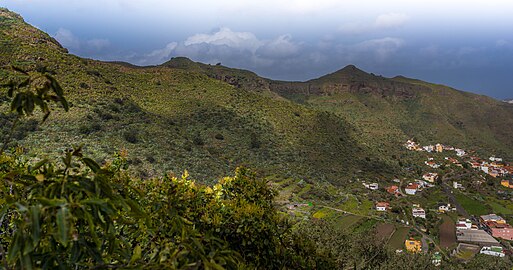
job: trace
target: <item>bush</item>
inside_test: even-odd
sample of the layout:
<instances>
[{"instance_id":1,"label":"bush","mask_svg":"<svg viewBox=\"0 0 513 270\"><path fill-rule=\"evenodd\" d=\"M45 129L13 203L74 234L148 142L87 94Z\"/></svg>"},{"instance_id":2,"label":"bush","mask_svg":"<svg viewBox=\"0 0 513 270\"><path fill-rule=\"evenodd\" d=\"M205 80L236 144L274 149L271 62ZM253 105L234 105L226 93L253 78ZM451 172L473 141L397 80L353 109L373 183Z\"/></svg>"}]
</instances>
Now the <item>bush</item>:
<instances>
[{"instance_id":1,"label":"bush","mask_svg":"<svg viewBox=\"0 0 513 270\"><path fill-rule=\"evenodd\" d=\"M124 139L128 142L134 144L138 143L139 141L139 134L138 130L134 129L131 129L127 131L123 134Z\"/></svg>"},{"instance_id":2,"label":"bush","mask_svg":"<svg viewBox=\"0 0 513 270\"><path fill-rule=\"evenodd\" d=\"M97 132L101 131L103 129L101 125L99 123L95 122L95 123L81 125L79 128L79 132L82 134L87 135Z\"/></svg>"},{"instance_id":3,"label":"bush","mask_svg":"<svg viewBox=\"0 0 513 270\"><path fill-rule=\"evenodd\" d=\"M224 140L224 136L221 134L219 133L215 135L215 138L218 140Z\"/></svg>"}]
</instances>

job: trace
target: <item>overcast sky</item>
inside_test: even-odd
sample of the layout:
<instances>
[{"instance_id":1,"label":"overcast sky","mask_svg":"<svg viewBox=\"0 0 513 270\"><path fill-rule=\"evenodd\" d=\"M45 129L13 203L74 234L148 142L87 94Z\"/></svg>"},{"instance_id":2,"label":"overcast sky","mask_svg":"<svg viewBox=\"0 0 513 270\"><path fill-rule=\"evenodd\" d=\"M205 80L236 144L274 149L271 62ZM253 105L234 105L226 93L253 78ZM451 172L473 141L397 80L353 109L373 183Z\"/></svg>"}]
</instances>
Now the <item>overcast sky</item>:
<instances>
[{"instance_id":1,"label":"overcast sky","mask_svg":"<svg viewBox=\"0 0 513 270\"><path fill-rule=\"evenodd\" d=\"M373 1L325 0L191 0L183 1L149 0L3 0L0 4L22 15L26 21L53 36L73 53L85 57L104 60L119 60L141 65L160 64L176 56L185 56L197 61L214 64L220 62L226 66L248 69L268 78L287 80L308 80L337 70L349 64L354 64L366 71L390 77L401 75L417 78L499 98L513 98L513 1L505 0L414 0Z\"/></svg>"}]
</instances>

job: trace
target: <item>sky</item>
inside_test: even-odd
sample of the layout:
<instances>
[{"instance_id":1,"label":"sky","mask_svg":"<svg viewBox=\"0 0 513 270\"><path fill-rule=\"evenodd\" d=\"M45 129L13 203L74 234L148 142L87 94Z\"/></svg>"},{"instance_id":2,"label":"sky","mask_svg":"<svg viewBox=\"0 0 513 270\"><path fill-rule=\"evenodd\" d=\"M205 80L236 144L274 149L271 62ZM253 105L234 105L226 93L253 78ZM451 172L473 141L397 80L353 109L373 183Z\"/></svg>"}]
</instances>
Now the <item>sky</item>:
<instances>
[{"instance_id":1,"label":"sky","mask_svg":"<svg viewBox=\"0 0 513 270\"><path fill-rule=\"evenodd\" d=\"M360 0L190 0L186 1L152 0L0 0L0 5L21 14L27 22L50 34L73 54L94 59L124 61L139 65L157 65L179 55L201 62L251 70L262 76L273 79L306 81L332 72L352 63L365 71L389 77L400 75L448 85L458 89L486 95L501 99L513 97L513 0L400 0L382 1Z\"/></svg>"}]
</instances>

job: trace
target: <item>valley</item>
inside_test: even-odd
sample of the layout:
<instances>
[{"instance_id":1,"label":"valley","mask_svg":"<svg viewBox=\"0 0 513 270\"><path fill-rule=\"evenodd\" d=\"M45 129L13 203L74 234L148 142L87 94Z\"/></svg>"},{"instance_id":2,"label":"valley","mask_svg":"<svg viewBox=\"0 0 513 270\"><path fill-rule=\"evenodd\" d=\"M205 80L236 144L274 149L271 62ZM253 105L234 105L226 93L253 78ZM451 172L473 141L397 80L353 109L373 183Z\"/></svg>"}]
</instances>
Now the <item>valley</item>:
<instances>
[{"instance_id":1,"label":"valley","mask_svg":"<svg viewBox=\"0 0 513 270\"><path fill-rule=\"evenodd\" d=\"M186 268L188 264L207 269L229 269L266 267L288 269L394 269L398 266L431 269L464 269L468 266L486 269L512 268L513 238L497 232L513 223L513 168L513 104L443 86L401 76L388 78L363 71L352 65L318 78L302 82L280 81L264 78L250 71L196 62L184 57L175 57L159 65L143 67L121 62L107 62L83 58L71 54L52 37L25 22L21 16L0 8L0 83L6 90L13 81L25 95L40 90L22 82L24 78L54 78L61 85L70 110L65 112L59 105L51 105L51 116L44 122L42 112L20 116L9 90L0 92L0 143L8 150L0 155L2 227L6 216L21 217L29 211L43 211L53 218L43 219L38 212L30 212L29 224L25 231L30 232L45 221L43 232L56 249L48 251L47 247L26 235L15 238L26 240L26 253L10 250L11 254L22 254L6 263L17 263L39 248L52 255L51 268L73 247L84 268L96 266L130 268ZM463 234L483 232L492 242L467 241ZM82 235L88 251L78 251L79 247L68 243ZM113 247L100 243L95 228L109 238ZM125 242L113 244L120 234ZM117 252L111 258L106 246ZM86 259L93 253L102 259ZM488 219L494 214L500 217L499 221ZM51 231L55 220L59 231Z\"/></svg>"}]
</instances>

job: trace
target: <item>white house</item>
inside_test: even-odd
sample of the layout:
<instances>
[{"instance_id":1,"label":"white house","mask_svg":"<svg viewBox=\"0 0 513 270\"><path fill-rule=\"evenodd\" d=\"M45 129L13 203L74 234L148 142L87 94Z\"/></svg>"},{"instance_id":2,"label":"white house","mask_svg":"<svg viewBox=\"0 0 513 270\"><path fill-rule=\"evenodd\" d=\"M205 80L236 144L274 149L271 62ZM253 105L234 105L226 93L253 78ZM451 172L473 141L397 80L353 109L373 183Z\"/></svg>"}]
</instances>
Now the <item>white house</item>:
<instances>
[{"instance_id":1,"label":"white house","mask_svg":"<svg viewBox=\"0 0 513 270\"><path fill-rule=\"evenodd\" d=\"M423 179L429 182L433 183L438 178L438 174L436 173L428 173L423 175Z\"/></svg>"},{"instance_id":2,"label":"white house","mask_svg":"<svg viewBox=\"0 0 513 270\"><path fill-rule=\"evenodd\" d=\"M449 212L450 211L454 211L455 208L451 207L451 204L440 204L438 207L438 211L441 213Z\"/></svg>"},{"instance_id":3,"label":"white house","mask_svg":"<svg viewBox=\"0 0 513 270\"><path fill-rule=\"evenodd\" d=\"M379 187L378 183L370 183L368 188L372 190L378 190L379 188Z\"/></svg>"},{"instance_id":4,"label":"white house","mask_svg":"<svg viewBox=\"0 0 513 270\"><path fill-rule=\"evenodd\" d=\"M502 247L498 246L493 246L487 247L489 246L485 246L481 249L480 254L484 254L499 257L505 257L505 252L504 252Z\"/></svg>"},{"instance_id":5,"label":"white house","mask_svg":"<svg viewBox=\"0 0 513 270\"><path fill-rule=\"evenodd\" d=\"M376 203L375 207L377 211L384 212L388 210L390 206L391 205L387 202L379 202L377 203Z\"/></svg>"},{"instance_id":6,"label":"white house","mask_svg":"<svg viewBox=\"0 0 513 270\"><path fill-rule=\"evenodd\" d=\"M430 153L434 151L435 147L432 145L428 145L430 146L424 146L423 149L428 152L430 152Z\"/></svg>"},{"instance_id":7,"label":"white house","mask_svg":"<svg viewBox=\"0 0 513 270\"><path fill-rule=\"evenodd\" d=\"M461 189L463 187L462 184L459 183L455 181L453 181L453 188L456 189Z\"/></svg>"},{"instance_id":8,"label":"white house","mask_svg":"<svg viewBox=\"0 0 513 270\"><path fill-rule=\"evenodd\" d=\"M472 222L468 219L464 219L462 218L461 220L460 218L456 224L456 229L459 230L468 230L472 228Z\"/></svg>"},{"instance_id":9,"label":"white house","mask_svg":"<svg viewBox=\"0 0 513 270\"><path fill-rule=\"evenodd\" d=\"M425 219L426 217L426 213L424 209L422 208L414 208L413 207L412 212L413 217L418 217L423 218Z\"/></svg>"},{"instance_id":10,"label":"white house","mask_svg":"<svg viewBox=\"0 0 513 270\"><path fill-rule=\"evenodd\" d=\"M405 189L405 193L409 195L415 195L417 191L419 186L417 185L419 184L412 184L410 183Z\"/></svg>"},{"instance_id":11,"label":"white house","mask_svg":"<svg viewBox=\"0 0 513 270\"><path fill-rule=\"evenodd\" d=\"M462 157L466 155L466 152L462 149L455 149L456 153L457 156Z\"/></svg>"},{"instance_id":12,"label":"white house","mask_svg":"<svg viewBox=\"0 0 513 270\"><path fill-rule=\"evenodd\" d=\"M493 162L501 162L504 160L502 158L492 157L490 157L489 160Z\"/></svg>"},{"instance_id":13,"label":"white house","mask_svg":"<svg viewBox=\"0 0 513 270\"><path fill-rule=\"evenodd\" d=\"M430 167L436 169L441 167L442 166L438 164L434 161L426 161L425 164Z\"/></svg>"}]
</instances>

